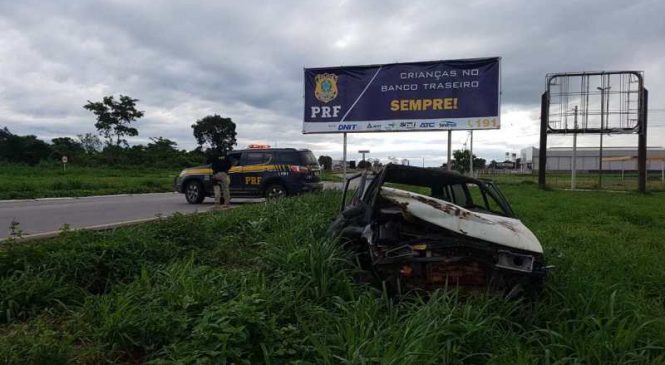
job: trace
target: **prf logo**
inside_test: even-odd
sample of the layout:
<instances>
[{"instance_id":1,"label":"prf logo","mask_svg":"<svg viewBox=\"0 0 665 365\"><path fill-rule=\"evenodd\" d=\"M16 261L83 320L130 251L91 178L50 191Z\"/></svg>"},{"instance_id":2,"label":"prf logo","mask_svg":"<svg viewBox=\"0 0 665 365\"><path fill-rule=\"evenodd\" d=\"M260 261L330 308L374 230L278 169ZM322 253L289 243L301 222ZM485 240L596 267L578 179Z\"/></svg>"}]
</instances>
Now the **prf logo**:
<instances>
[{"instance_id":1,"label":"prf logo","mask_svg":"<svg viewBox=\"0 0 665 365\"><path fill-rule=\"evenodd\" d=\"M336 98L338 93L337 82L338 76L334 74L325 73L323 74L319 74L315 76L315 97L320 101L324 103L328 103Z\"/></svg>"},{"instance_id":2,"label":"prf logo","mask_svg":"<svg viewBox=\"0 0 665 365\"><path fill-rule=\"evenodd\" d=\"M328 103L336 98L338 94L337 82L338 76L334 74L325 73L315 75L315 88L314 92L316 99L324 103ZM310 106L310 116L312 119L325 118L323 119L332 118L336 118L338 117L342 107L341 105L334 105L330 106Z\"/></svg>"}]
</instances>

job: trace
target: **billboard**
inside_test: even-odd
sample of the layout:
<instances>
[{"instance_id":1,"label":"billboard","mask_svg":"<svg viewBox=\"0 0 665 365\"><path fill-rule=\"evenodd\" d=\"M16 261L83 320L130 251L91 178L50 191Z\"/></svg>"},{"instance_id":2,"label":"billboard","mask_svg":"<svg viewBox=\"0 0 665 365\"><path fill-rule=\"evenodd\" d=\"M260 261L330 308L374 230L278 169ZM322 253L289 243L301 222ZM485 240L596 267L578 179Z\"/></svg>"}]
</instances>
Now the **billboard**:
<instances>
[{"instance_id":1,"label":"billboard","mask_svg":"<svg viewBox=\"0 0 665 365\"><path fill-rule=\"evenodd\" d=\"M489 58L388 64L379 65L318 68L308 68L304 69L305 93L303 133L337 133L487 129L499 129L500 123L500 57Z\"/></svg>"}]
</instances>

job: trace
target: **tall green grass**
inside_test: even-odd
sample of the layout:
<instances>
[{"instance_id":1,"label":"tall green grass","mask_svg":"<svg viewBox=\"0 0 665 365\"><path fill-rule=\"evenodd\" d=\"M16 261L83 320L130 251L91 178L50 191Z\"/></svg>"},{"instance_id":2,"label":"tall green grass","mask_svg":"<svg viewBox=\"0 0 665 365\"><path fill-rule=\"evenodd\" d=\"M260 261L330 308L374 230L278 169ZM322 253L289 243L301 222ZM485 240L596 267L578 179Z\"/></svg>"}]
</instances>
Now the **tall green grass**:
<instances>
[{"instance_id":1,"label":"tall green grass","mask_svg":"<svg viewBox=\"0 0 665 365\"><path fill-rule=\"evenodd\" d=\"M397 301L387 298L379 288L354 283L355 260L335 241L325 237L325 230L338 209L339 193L325 192L197 216L178 216L147 225L104 232L71 232L47 242L27 245L12 243L0 253L0 363L12 364L121 363L178 364L341 364L665 364L665 258L662 254L665 234L664 194L650 195L540 191L531 186L515 185L505 189L516 211L542 241L548 262L556 266L539 301L524 303L488 297L461 298L453 291L438 291L428 298L411 297Z\"/></svg>"},{"instance_id":2,"label":"tall green grass","mask_svg":"<svg viewBox=\"0 0 665 365\"><path fill-rule=\"evenodd\" d=\"M130 167L126 168L112 167L99 168L70 166L64 171L61 166L48 164L29 166L10 164L0 164L0 199L14 199L77 196L102 195L128 193L166 192L173 190L173 179L179 173L179 169L161 169L141 167Z\"/></svg>"}]
</instances>

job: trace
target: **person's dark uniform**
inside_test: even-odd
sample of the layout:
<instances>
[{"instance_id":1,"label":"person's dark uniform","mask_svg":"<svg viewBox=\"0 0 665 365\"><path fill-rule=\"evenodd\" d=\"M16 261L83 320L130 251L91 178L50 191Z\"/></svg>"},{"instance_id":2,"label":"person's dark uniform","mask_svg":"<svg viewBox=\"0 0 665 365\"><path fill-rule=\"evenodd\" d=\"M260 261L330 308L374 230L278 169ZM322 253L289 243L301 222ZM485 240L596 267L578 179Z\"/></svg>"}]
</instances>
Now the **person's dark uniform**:
<instances>
[{"instance_id":1,"label":"person's dark uniform","mask_svg":"<svg viewBox=\"0 0 665 365\"><path fill-rule=\"evenodd\" d=\"M230 178L228 173L232 166L232 163L224 154L218 158L213 160L211 163L211 167L213 174L213 178L215 181L214 190L215 200L216 204L220 204L222 196L223 194L223 202L224 206L230 206Z\"/></svg>"}]
</instances>

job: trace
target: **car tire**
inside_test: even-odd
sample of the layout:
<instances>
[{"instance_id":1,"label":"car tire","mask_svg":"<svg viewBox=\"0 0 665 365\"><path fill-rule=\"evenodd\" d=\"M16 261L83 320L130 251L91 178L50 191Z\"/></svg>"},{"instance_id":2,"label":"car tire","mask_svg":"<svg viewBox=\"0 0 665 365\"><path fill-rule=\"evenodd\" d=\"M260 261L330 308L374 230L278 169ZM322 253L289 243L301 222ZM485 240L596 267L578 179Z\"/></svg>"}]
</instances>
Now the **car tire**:
<instances>
[{"instance_id":1,"label":"car tire","mask_svg":"<svg viewBox=\"0 0 665 365\"><path fill-rule=\"evenodd\" d=\"M205 194L204 192L202 183L195 180L193 180L188 182L185 186L184 194L188 203L193 204L198 204L202 203L205 198Z\"/></svg>"},{"instance_id":2,"label":"car tire","mask_svg":"<svg viewBox=\"0 0 665 365\"><path fill-rule=\"evenodd\" d=\"M285 187L281 184L270 184L265 188L264 192L264 196L265 198L270 200L288 196L288 193Z\"/></svg>"}]
</instances>

